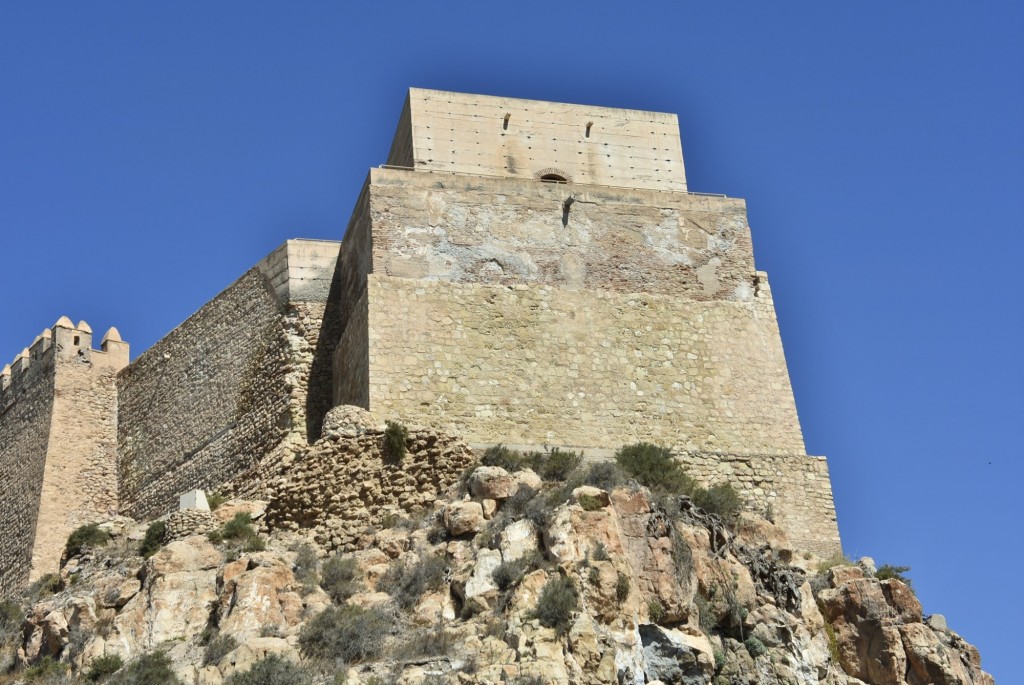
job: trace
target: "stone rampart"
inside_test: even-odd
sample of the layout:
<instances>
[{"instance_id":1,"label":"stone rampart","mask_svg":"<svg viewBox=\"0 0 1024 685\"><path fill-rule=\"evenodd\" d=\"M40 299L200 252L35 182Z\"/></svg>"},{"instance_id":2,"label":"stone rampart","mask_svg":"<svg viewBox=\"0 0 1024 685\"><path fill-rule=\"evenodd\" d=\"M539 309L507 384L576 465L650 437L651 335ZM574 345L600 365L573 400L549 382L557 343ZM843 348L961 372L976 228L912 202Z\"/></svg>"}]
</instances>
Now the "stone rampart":
<instances>
[{"instance_id":1,"label":"stone rampart","mask_svg":"<svg viewBox=\"0 0 1024 685\"><path fill-rule=\"evenodd\" d=\"M795 549L810 551L824 557L842 552L827 463L825 458L800 455L758 454L741 455L705 452L701 453L684 453L677 455L691 476L705 486L721 483L730 483L740 492L748 510L758 515L767 516L783 529Z\"/></svg>"},{"instance_id":2,"label":"stone rampart","mask_svg":"<svg viewBox=\"0 0 1024 685\"><path fill-rule=\"evenodd\" d=\"M349 550L364 535L368 526L380 525L389 518L429 511L448 488L457 482L463 471L477 459L474 453L459 437L425 427L410 427L404 456L398 460L384 451L384 427L367 412L357 407L341 406L333 409L325 421L323 439L278 459L269 460L234 479L224 490L232 496L266 500L268 504L264 521L268 528L310 532L319 546L329 550Z\"/></svg>"},{"instance_id":3,"label":"stone rampart","mask_svg":"<svg viewBox=\"0 0 1024 685\"><path fill-rule=\"evenodd\" d=\"M320 341L334 282L338 243L326 241L288 241L132 363L119 379L119 494L122 511L134 517L153 517L175 508L179 494L194 489L214 489L270 453L284 441L306 444L308 435L319 435L319 424L330 405L330 362L334 346Z\"/></svg>"}]
</instances>

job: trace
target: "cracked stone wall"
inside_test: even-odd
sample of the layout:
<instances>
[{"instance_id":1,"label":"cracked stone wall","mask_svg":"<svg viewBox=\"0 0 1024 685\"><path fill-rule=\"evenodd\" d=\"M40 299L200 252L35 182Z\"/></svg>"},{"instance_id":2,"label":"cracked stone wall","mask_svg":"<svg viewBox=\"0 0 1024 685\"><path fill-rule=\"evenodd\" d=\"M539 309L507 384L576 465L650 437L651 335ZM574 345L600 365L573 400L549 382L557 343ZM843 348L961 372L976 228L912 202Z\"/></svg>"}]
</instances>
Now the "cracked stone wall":
<instances>
[{"instance_id":1,"label":"cracked stone wall","mask_svg":"<svg viewBox=\"0 0 1024 685\"><path fill-rule=\"evenodd\" d=\"M365 196L369 196L369 223L372 234L372 272L408 278L484 283L543 283L569 289L589 289L672 294L698 300L749 300L753 294L751 286L755 270L744 201L737 199L635 189L615 189L381 169L373 169ZM574 198L567 210L565 203L570 196Z\"/></svg>"}]
</instances>

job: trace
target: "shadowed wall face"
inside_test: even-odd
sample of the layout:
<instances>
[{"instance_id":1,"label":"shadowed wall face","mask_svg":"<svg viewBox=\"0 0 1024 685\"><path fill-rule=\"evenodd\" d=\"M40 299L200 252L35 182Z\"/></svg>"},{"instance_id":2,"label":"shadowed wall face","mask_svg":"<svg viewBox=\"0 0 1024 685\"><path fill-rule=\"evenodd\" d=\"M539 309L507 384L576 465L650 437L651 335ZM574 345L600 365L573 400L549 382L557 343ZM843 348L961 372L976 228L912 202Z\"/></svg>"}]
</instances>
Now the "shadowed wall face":
<instances>
[{"instance_id":1,"label":"shadowed wall face","mask_svg":"<svg viewBox=\"0 0 1024 685\"><path fill-rule=\"evenodd\" d=\"M0 520L4 521L4 535L0 536L0 597L8 596L21 587L29 580L42 483L53 409L54 365L53 355L49 354L46 359L36 360L17 382L0 394L0 475Z\"/></svg>"}]
</instances>

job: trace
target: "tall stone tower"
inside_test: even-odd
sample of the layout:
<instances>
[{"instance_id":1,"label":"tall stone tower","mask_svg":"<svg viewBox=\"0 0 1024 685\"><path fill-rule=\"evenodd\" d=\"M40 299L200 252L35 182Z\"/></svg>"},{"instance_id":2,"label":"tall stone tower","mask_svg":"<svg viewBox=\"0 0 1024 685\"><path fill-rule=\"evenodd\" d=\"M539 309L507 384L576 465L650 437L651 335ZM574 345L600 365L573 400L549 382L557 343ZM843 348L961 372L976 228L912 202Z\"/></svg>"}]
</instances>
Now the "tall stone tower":
<instances>
[{"instance_id":1,"label":"tall stone tower","mask_svg":"<svg viewBox=\"0 0 1024 685\"><path fill-rule=\"evenodd\" d=\"M607 456L620 445L642 440L671 445L700 479L738 482L755 506L771 507L799 543L828 551L839 546L825 461L806 455L766 274L755 269L744 201L687 192L677 117L667 114L412 89L405 103L387 164L371 171L351 219L339 256L341 337L334 354L334 402L365 406L379 416L446 426L478 444L559 445Z\"/></svg>"},{"instance_id":2,"label":"tall stone tower","mask_svg":"<svg viewBox=\"0 0 1024 685\"><path fill-rule=\"evenodd\" d=\"M99 349L92 349L93 332L85 321L75 325L65 316L44 332L0 373L0 521L4 521L4 535L0 537L0 597L47 572L56 571L68 534L78 526L111 516L117 510L116 433L117 397L115 375L129 363L129 347L112 327L104 336Z\"/></svg>"}]
</instances>

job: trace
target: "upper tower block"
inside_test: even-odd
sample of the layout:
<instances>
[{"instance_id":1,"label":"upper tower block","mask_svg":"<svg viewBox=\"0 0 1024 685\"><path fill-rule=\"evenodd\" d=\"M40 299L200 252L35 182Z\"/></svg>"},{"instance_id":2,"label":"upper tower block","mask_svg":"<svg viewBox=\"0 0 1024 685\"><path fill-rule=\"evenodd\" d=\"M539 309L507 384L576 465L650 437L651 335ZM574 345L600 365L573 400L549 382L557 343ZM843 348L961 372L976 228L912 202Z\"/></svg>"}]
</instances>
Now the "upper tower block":
<instances>
[{"instance_id":1,"label":"upper tower block","mask_svg":"<svg viewBox=\"0 0 1024 685\"><path fill-rule=\"evenodd\" d=\"M388 165L451 173L535 179L639 189L683 192L687 191L678 120L674 114L457 93L413 88L409 91L388 160Z\"/></svg>"}]
</instances>

